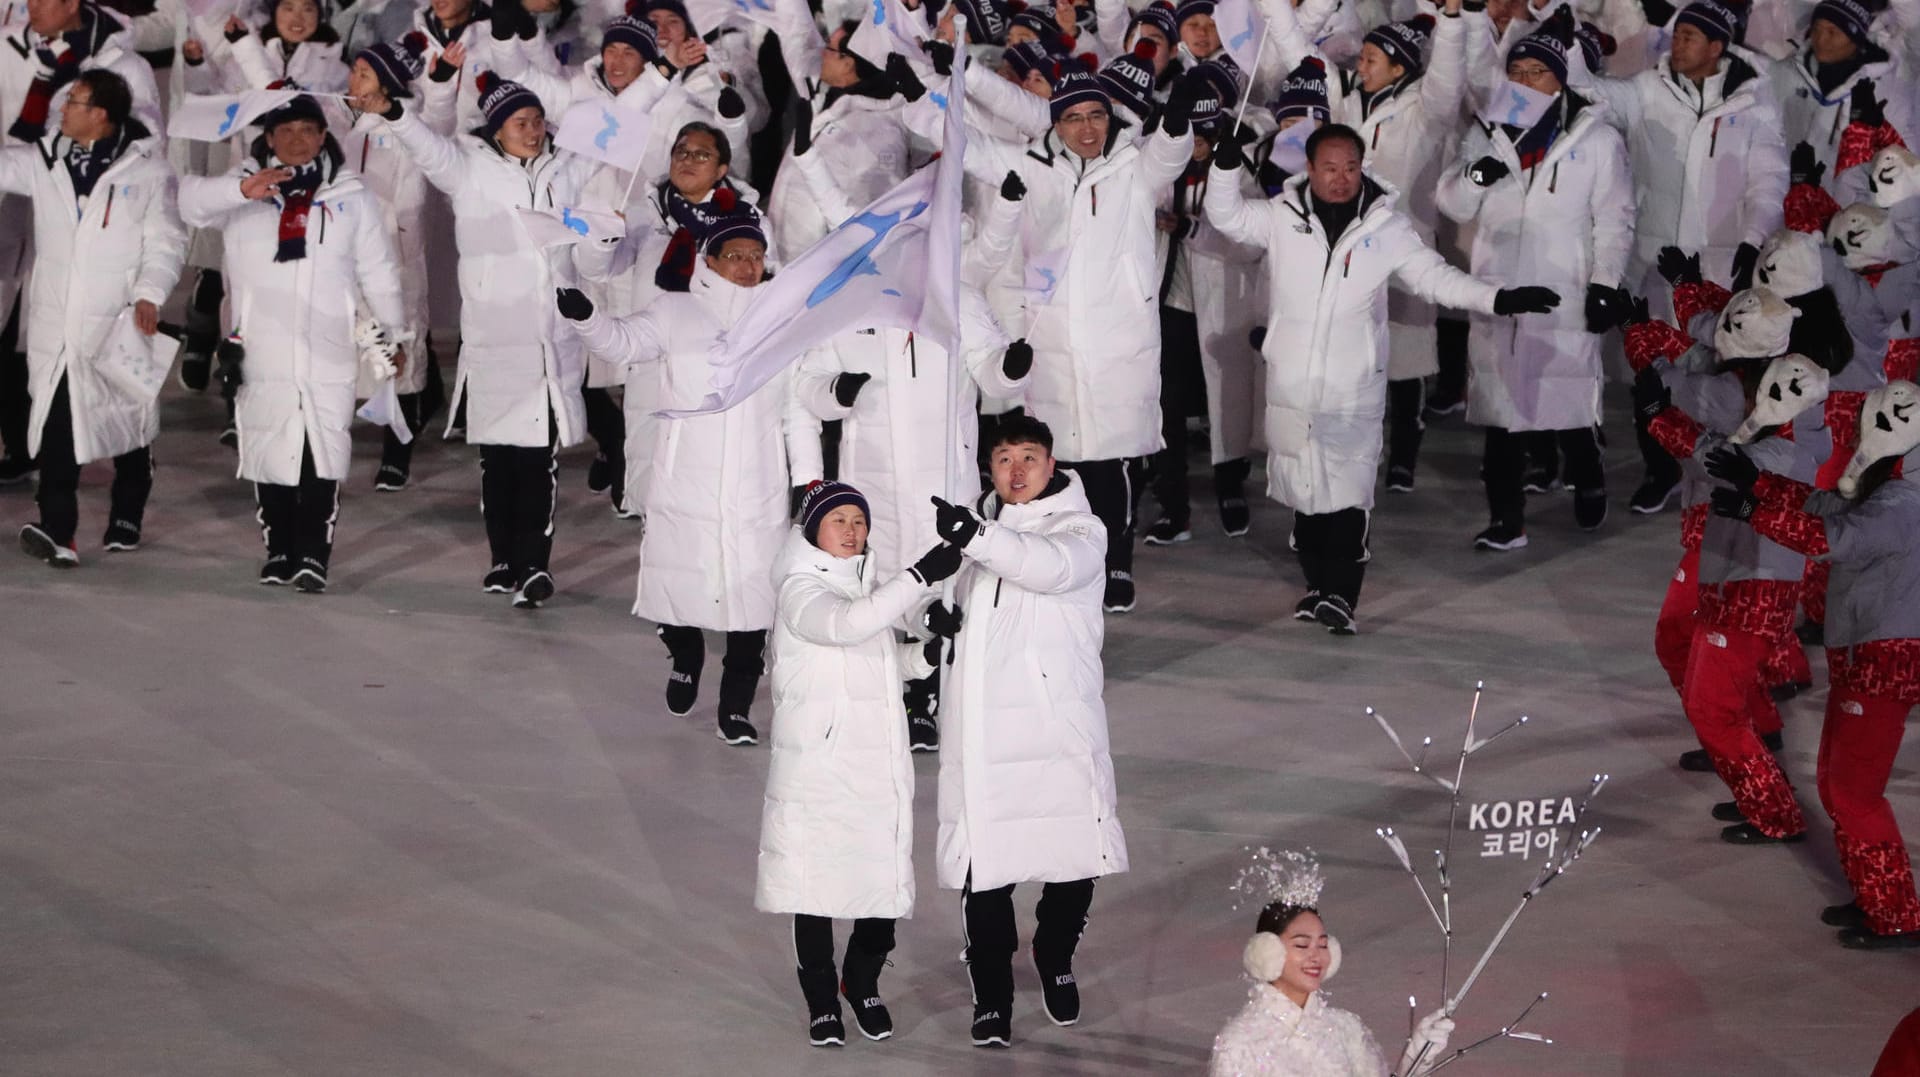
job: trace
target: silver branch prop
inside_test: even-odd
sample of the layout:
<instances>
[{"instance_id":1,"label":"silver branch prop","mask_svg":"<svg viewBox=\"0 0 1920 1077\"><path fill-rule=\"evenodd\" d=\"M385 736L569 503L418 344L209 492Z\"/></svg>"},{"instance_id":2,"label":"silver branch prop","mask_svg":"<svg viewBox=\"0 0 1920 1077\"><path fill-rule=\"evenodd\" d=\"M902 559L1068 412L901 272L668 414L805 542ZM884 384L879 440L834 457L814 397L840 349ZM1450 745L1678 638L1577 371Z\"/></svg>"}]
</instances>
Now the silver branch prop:
<instances>
[{"instance_id":1,"label":"silver branch prop","mask_svg":"<svg viewBox=\"0 0 1920 1077\"><path fill-rule=\"evenodd\" d=\"M1459 989L1449 994L1453 936L1451 898L1453 845L1465 783L1466 759L1531 720L1523 714L1483 739L1476 737L1477 718L1485 682L1477 682L1452 780L1430 772L1424 764L1433 738L1424 737L1418 757L1408 752L1401 737L1385 717L1369 706L1366 711L1380 726L1416 775L1428 778L1447 792L1450 799L1445 845L1433 852L1440 899L1437 905L1401 839L1392 827L1376 828L1376 833L1388 846L1401 866L1411 876L1443 939L1441 994L1447 1016L1455 1013L1524 910L1545 887L1569 869L1596 839L1601 828L1581 829L1573 836L1594 798L1609 780L1609 774L1594 775L1568 826L1566 841L1562 841L1558 824L1549 828L1552 849L1537 875L1479 957ZM1539 1034L1517 1030L1521 1022L1547 994L1543 992L1510 1024L1421 1071L1427 1047L1413 1060L1408 1072L1432 1072L1487 1043L1504 1038L1549 1044L1553 1041ZM1414 1000L1410 997L1410 1022Z\"/></svg>"}]
</instances>

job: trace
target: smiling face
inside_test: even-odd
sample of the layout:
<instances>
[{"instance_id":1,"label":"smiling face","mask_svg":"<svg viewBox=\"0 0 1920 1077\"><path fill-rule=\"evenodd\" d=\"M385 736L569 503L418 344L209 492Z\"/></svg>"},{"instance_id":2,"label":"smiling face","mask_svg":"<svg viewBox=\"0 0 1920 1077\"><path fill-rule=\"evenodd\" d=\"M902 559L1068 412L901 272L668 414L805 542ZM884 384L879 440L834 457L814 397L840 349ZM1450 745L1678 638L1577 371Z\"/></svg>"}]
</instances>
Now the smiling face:
<instances>
[{"instance_id":1,"label":"smiling face","mask_svg":"<svg viewBox=\"0 0 1920 1077\"><path fill-rule=\"evenodd\" d=\"M841 505L829 512L820 522L816 532L815 544L822 550L837 558L845 559L859 556L865 552L868 533L868 522L865 514L857 505Z\"/></svg>"},{"instance_id":2,"label":"smiling face","mask_svg":"<svg viewBox=\"0 0 1920 1077\"><path fill-rule=\"evenodd\" d=\"M656 9L647 12L646 17L654 26L659 47L664 51L685 41L689 35L686 23L678 14L668 10Z\"/></svg>"},{"instance_id":3,"label":"smiling face","mask_svg":"<svg viewBox=\"0 0 1920 1077\"><path fill-rule=\"evenodd\" d=\"M1221 46L1216 22L1211 14L1195 14L1182 21L1178 28L1181 41L1196 58L1203 60L1212 56Z\"/></svg>"},{"instance_id":4,"label":"smiling face","mask_svg":"<svg viewBox=\"0 0 1920 1077\"><path fill-rule=\"evenodd\" d=\"M752 287L760 282L765 268L765 244L748 237L740 237L726 240L717 253L705 256L708 267L723 278L740 287Z\"/></svg>"},{"instance_id":5,"label":"smiling face","mask_svg":"<svg viewBox=\"0 0 1920 1077\"><path fill-rule=\"evenodd\" d=\"M609 87L616 92L623 90L638 78L643 68L644 60L640 53L629 44L615 41L604 44L601 55L603 73Z\"/></svg>"},{"instance_id":6,"label":"smiling face","mask_svg":"<svg viewBox=\"0 0 1920 1077\"><path fill-rule=\"evenodd\" d=\"M442 26L450 30L463 26L469 21L473 6L473 0L430 0L430 6L433 13Z\"/></svg>"},{"instance_id":7,"label":"smiling face","mask_svg":"<svg viewBox=\"0 0 1920 1077\"><path fill-rule=\"evenodd\" d=\"M363 101L379 94L381 88L378 76L364 59L356 59L350 70L347 93L357 101Z\"/></svg>"},{"instance_id":8,"label":"smiling face","mask_svg":"<svg viewBox=\"0 0 1920 1077\"><path fill-rule=\"evenodd\" d=\"M998 445L992 451L991 466L994 489L1004 504L1024 504L1040 496L1052 479L1055 471L1055 461L1049 449L1037 443L1018 442Z\"/></svg>"},{"instance_id":9,"label":"smiling face","mask_svg":"<svg viewBox=\"0 0 1920 1077\"><path fill-rule=\"evenodd\" d=\"M292 167L304 166L316 158L324 145L325 131L321 125L309 119L296 119L278 124L265 134L269 149L282 164Z\"/></svg>"},{"instance_id":10,"label":"smiling face","mask_svg":"<svg viewBox=\"0 0 1920 1077\"><path fill-rule=\"evenodd\" d=\"M544 147L546 139L546 123L543 111L538 107L529 105L516 110L501 126L495 136L496 141L504 152L516 158L528 160L538 157Z\"/></svg>"},{"instance_id":11,"label":"smiling face","mask_svg":"<svg viewBox=\"0 0 1920 1077\"><path fill-rule=\"evenodd\" d=\"M299 43L310 39L318 29L320 22L320 10L315 0L279 0L273 11L273 18L276 31L281 39L289 43Z\"/></svg>"},{"instance_id":12,"label":"smiling face","mask_svg":"<svg viewBox=\"0 0 1920 1077\"><path fill-rule=\"evenodd\" d=\"M1296 915L1281 931L1281 938L1286 950L1286 966L1280 977L1272 985L1297 1004L1304 1006L1309 997L1318 990L1331 965L1332 957L1330 942L1324 923L1316 913L1309 911Z\"/></svg>"},{"instance_id":13,"label":"smiling face","mask_svg":"<svg viewBox=\"0 0 1920 1077\"><path fill-rule=\"evenodd\" d=\"M1356 70L1360 78L1363 91L1370 94L1378 92L1405 75L1406 68L1392 61L1384 51L1372 43L1366 43L1362 47Z\"/></svg>"},{"instance_id":14,"label":"smiling face","mask_svg":"<svg viewBox=\"0 0 1920 1077\"><path fill-rule=\"evenodd\" d=\"M1067 109L1056 124L1056 131L1063 145L1076 154L1090 160L1100 156L1104 151L1109 133L1110 115L1107 106L1095 101L1086 101Z\"/></svg>"},{"instance_id":15,"label":"smiling face","mask_svg":"<svg viewBox=\"0 0 1920 1077\"><path fill-rule=\"evenodd\" d=\"M27 0L26 8L28 25L36 33L45 38L79 27L79 19L80 0Z\"/></svg>"}]
</instances>

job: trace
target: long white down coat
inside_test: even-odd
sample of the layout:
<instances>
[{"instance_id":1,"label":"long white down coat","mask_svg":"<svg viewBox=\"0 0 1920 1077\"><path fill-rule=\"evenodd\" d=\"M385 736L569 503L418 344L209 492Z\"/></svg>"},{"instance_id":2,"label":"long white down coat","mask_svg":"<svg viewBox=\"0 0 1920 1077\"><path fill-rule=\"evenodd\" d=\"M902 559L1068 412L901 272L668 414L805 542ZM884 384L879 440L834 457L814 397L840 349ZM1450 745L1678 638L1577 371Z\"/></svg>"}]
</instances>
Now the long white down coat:
<instances>
[{"instance_id":1,"label":"long white down coat","mask_svg":"<svg viewBox=\"0 0 1920 1077\"><path fill-rule=\"evenodd\" d=\"M1108 741L1102 660L1106 530L1090 509L1079 479L1063 468L1039 498L1006 506L990 491L979 504L985 526L968 545L953 593L965 619L955 643L938 788L937 877L946 888L981 891L1021 882L1072 881L1122 872L1129 868Z\"/></svg>"},{"instance_id":2,"label":"long white down coat","mask_svg":"<svg viewBox=\"0 0 1920 1077\"><path fill-rule=\"evenodd\" d=\"M1432 196L1460 127L1467 80L1466 59L1468 29L1474 16L1449 17L1434 11L1435 22L1422 74L1367 111L1357 77L1328 63L1327 89L1332 120L1354 128L1366 143L1366 169L1402 194L1399 210L1406 215L1423 244L1433 246L1438 213ZM1438 371L1435 307L1423 297L1395 289L1389 297L1389 377L1396 380L1427 376ZM1316 52L1286 4L1267 3L1262 10L1281 16L1268 29L1285 72Z\"/></svg>"},{"instance_id":3,"label":"long white down coat","mask_svg":"<svg viewBox=\"0 0 1920 1077\"><path fill-rule=\"evenodd\" d=\"M244 380L236 399L240 478L259 483L297 485L301 478L303 445L310 447L318 478L344 480L349 469L359 351L355 336L359 298L382 327L403 325L405 317L394 252L380 204L350 169L340 167L315 193L308 221L305 258L276 263L280 214L279 198L250 202L240 193L241 180L265 166L250 156L222 177L186 177L180 183L180 212L187 225L222 229L224 264L232 294L236 331L245 343Z\"/></svg>"},{"instance_id":4,"label":"long white down coat","mask_svg":"<svg viewBox=\"0 0 1920 1077\"><path fill-rule=\"evenodd\" d=\"M1209 1077L1385 1077L1389 1072L1386 1059L1374 1038L1355 1014L1327 1004L1325 992L1315 991L1302 1008L1269 983L1253 983L1246 1004L1217 1035L1208 1071Z\"/></svg>"},{"instance_id":5,"label":"long white down coat","mask_svg":"<svg viewBox=\"0 0 1920 1077\"><path fill-rule=\"evenodd\" d=\"M1036 355L1026 394L1028 409L1053 429L1055 457L1072 462L1148 456L1162 447L1159 402L1159 275L1157 271L1155 209L1160 193L1181 175L1191 157L1191 134L1176 139L1159 132L1135 142L1117 131L1106 154L1089 161L1068 150L1049 131L1026 152L991 142L968 147L967 173L997 187L1008 171L1018 171L1028 192L1022 202L1022 257L1030 272L1053 273L1051 289L1024 291L1026 336Z\"/></svg>"},{"instance_id":6,"label":"long white down coat","mask_svg":"<svg viewBox=\"0 0 1920 1077\"><path fill-rule=\"evenodd\" d=\"M53 397L63 376L68 381L75 459L82 463L116 456L151 443L158 432L158 408L154 399L133 399L94 371L93 362L119 314L138 300L162 305L179 278L187 239L177 211L175 179L157 139L145 136L134 140L96 181L93 194L82 204L77 200L64 159L72 141L54 134L37 146L16 145L0 150L0 191L30 197L36 263L24 307L31 406L28 451L37 455Z\"/></svg>"},{"instance_id":7,"label":"long white down coat","mask_svg":"<svg viewBox=\"0 0 1920 1077\"><path fill-rule=\"evenodd\" d=\"M634 615L659 623L722 631L755 631L771 628L775 619L773 567L789 527L789 471L820 475L820 448L790 392L790 374L784 371L728 411L659 421L652 445L630 449L649 471ZM709 349L745 310L754 293L715 274L702 259L696 262L689 293L663 293L642 312L617 320L597 313L575 326L591 351L612 363L646 365L658 380L654 396L666 410L697 407L710 389Z\"/></svg>"},{"instance_id":8,"label":"long white down coat","mask_svg":"<svg viewBox=\"0 0 1920 1077\"><path fill-rule=\"evenodd\" d=\"M1456 270L1422 240L1409 219L1395 207L1397 192L1368 176L1359 215L1332 245L1308 202L1306 174L1290 178L1280 196L1268 201L1246 201L1237 184L1210 183L1204 202L1208 217L1226 236L1267 248L1269 261L1268 330L1262 351L1268 367L1265 423L1269 460L1269 496L1303 513L1322 514L1355 507L1371 509L1385 413L1388 372L1387 290L1390 282L1444 306L1491 315L1496 288Z\"/></svg>"},{"instance_id":9,"label":"long white down coat","mask_svg":"<svg viewBox=\"0 0 1920 1077\"><path fill-rule=\"evenodd\" d=\"M465 399L468 442L529 447L576 445L585 435L583 388L585 358L578 339L562 325L553 300L556 289L575 283L571 248L540 248L514 215L517 209L548 211L575 205L595 163L549 145L531 162L515 160L477 132L453 140L437 133L410 110L387 125L432 184L448 195L454 213L461 301L461 355L449 424Z\"/></svg>"},{"instance_id":10,"label":"long white down coat","mask_svg":"<svg viewBox=\"0 0 1920 1077\"><path fill-rule=\"evenodd\" d=\"M1589 283L1615 288L1623 279L1632 250L1635 208L1624 140L1604 119L1604 106L1580 100L1571 121L1534 168L1525 170L1505 129L1475 121L1438 192L1438 206L1450 219L1474 225L1470 269L1480 279L1508 287L1539 285L1554 288L1563 298L1555 312L1511 317L1477 314L1471 318L1468 417L1472 423L1511 430L1587 429L1600 421L1603 337L1587 332L1583 300ZM1473 162L1490 155L1511 171L1489 188L1477 187L1465 174Z\"/></svg>"},{"instance_id":11,"label":"long white down coat","mask_svg":"<svg viewBox=\"0 0 1920 1077\"><path fill-rule=\"evenodd\" d=\"M904 659L893 629L932 594L908 573L895 573L879 584L871 555L841 559L808 543L795 526L789 531L776 570L779 613L772 635L771 680L774 716L760 839L755 907L761 911L848 919L907 917L916 894L912 859L914 779L902 700Z\"/></svg>"}]
</instances>

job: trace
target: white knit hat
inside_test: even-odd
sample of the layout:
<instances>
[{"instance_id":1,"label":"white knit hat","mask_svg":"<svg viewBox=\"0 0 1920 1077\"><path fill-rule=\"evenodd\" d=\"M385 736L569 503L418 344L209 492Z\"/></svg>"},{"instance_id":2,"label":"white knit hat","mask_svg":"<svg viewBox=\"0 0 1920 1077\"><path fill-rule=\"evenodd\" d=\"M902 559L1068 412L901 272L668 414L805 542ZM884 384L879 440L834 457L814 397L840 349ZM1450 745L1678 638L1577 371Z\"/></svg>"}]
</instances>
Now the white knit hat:
<instances>
[{"instance_id":1,"label":"white knit hat","mask_svg":"<svg viewBox=\"0 0 1920 1077\"><path fill-rule=\"evenodd\" d=\"M1754 281L1783 297L1798 297L1817 290L1824 285L1820 245L1820 240L1811 234L1783 228L1770 235L1761 249L1754 273Z\"/></svg>"},{"instance_id":2,"label":"white knit hat","mask_svg":"<svg viewBox=\"0 0 1920 1077\"><path fill-rule=\"evenodd\" d=\"M1823 403L1828 395L1830 374L1807 357L1797 354L1788 354L1773 360L1763 375L1753 409L1729 439L1734 444L1748 444L1763 429L1785 425L1810 408Z\"/></svg>"},{"instance_id":3,"label":"white knit hat","mask_svg":"<svg viewBox=\"0 0 1920 1077\"><path fill-rule=\"evenodd\" d=\"M1762 359L1783 355L1788 350L1793 320L1801 313L1769 288L1755 287L1733 296L1721 314L1715 330L1713 345L1721 360Z\"/></svg>"},{"instance_id":4,"label":"white knit hat","mask_svg":"<svg viewBox=\"0 0 1920 1077\"><path fill-rule=\"evenodd\" d=\"M1862 409L1859 445L1838 482L1838 491L1845 497L1853 497L1866 470L1882 459L1905 456L1920 447L1920 387L1909 381L1897 380L1868 393Z\"/></svg>"}]
</instances>

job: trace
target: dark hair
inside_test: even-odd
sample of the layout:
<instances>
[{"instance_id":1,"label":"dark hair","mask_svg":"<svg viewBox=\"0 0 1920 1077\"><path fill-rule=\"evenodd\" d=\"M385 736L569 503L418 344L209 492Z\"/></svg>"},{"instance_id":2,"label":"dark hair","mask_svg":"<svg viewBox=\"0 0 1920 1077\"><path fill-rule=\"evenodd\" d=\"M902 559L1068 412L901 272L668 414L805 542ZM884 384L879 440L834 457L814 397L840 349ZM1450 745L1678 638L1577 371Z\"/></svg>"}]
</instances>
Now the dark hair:
<instances>
[{"instance_id":1,"label":"dark hair","mask_svg":"<svg viewBox=\"0 0 1920 1077\"><path fill-rule=\"evenodd\" d=\"M127 83L121 76L110 69L102 68L92 68L80 72L73 80L74 84L87 86L90 91L90 103L104 111L110 123L117 129L123 125L131 114L132 102L131 92Z\"/></svg>"},{"instance_id":2,"label":"dark hair","mask_svg":"<svg viewBox=\"0 0 1920 1077\"><path fill-rule=\"evenodd\" d=\"M677 146L690 134L706 134L713 140L718 163L731 166L731 150L729 138L723 131L708 123L697 121L693 121L682 126L676 134L670 149Z\"/></svg>"},{"instance_id":3,"label":"dark hair","mask_svg":"<svg viewBox=\"0 0 1920 1077\"><path fill-rule=\"evenodd\" d=\"M1309 135L1304 148L1305 156L1309 162L1315 159L1320 146L1330 141L1341 140L1349 142L1354 148L1357 157L1364 161L1365 153L1365 143L1361 136L1353 128L1343 124L1326 124L1318 128Z\"/></svg>"},{"instance_id":4,"label":"dark hair","mask_svg":"<svg viewBox=\"0 0 1920 1077\"><path fill-rule=\"evenodd\" d=\"M1302 914L1311 913L1318 915L1316 907L1285 904L1276 901L1262 909L1256 928L1256 933L1265 932L1284 938L1284 929Z\"/></svg>"},{"instance_id":5,"label":"dark hair","mask_svg":"<svg viewBox=\"0 0 1920 1077\"><path fill-rule=\"evenodd\" d=\"M316 27L314 32L307 40L319 44L334 44L340 41L339 35L330 23L327 3L322 0L313 0L316 8ZM265 0L264 9L267 18L265 24L260 28L259 35L262 41L275 40L280 36L275 19L278 7L286 0Z\"/></svg>"},{"instance_id":6,"label":"dark hair","mask_svg":"<svg viewBox=\"0 0 1920 1077\"><path fill-rule=\"evenodd\" d=\"M1789 350L1809 357L1830 374L1839 374L1851 361L1854 354L1854 343L1837 300L1830 287L1824 286L1812 292L1787 298L1787 302L1801 312L1801 316L1794 319L1790 332Z\"/></svg>"},{"instance_id":7,"label":"dark hair","mask_svg":"<svg viewBox=\"0 0 1920 1077\"><path fill-rule=\"evenodd\" d=\"M1000 419L987 446L989 452L1005 445L1038 444L1047 450L1050 456L1053 449L1053 436L1049 427L1042 421L1023 412L1005 416Z\"/></svg>"}]
</instances>

